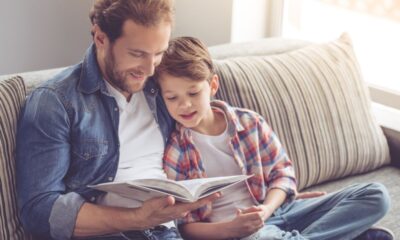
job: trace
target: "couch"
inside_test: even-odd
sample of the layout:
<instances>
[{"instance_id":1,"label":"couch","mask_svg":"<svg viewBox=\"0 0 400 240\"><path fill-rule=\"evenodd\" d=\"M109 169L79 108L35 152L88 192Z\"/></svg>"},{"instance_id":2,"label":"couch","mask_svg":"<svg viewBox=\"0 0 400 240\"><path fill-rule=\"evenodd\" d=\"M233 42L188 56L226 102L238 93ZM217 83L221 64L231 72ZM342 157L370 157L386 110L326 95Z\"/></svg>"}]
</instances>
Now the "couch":
<instances>
[{"instance_id":1,"label":"couch","mask_svg":"<svg viewBox=\"0 0 400 240\"><path fill-rule=\"evenodd\" d=\"M322 190L330 192L351 184L375 181L383 183L389 190L392 201L390 212L377 224L391 229L400 237L400 204L397 200L400 196L400 188L398 184L400 177L400 133L399 129L380 126L372 112L371 101L358 64L349 35L345 35L330 42L317 44L299 40L274 38L251 42L226 44L210 47L210 52L215 60L216 70L220 77L220 89L216 97L228 101L233 105L249 108L261 113L272 127L281 140L295 166L299 191ZM52 77L64 68L0 76L0 239L8 240L31 239L24 231L18 218L16 203L15 180L15 134L18 115L26 95L42 82Z\"/></svg>"}]
</instances>

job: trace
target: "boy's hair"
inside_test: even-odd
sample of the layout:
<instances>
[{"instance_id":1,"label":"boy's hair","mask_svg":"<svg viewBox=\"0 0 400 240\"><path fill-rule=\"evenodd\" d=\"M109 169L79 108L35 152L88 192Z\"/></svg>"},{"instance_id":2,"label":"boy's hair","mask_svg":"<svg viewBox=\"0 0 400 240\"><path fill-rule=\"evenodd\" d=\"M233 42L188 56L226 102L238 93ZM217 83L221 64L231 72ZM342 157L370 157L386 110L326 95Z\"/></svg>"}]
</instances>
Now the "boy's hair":
<instances>
[{"instance_id":1,"label":"boy's hair","mask_svg":"<svg viewBox=\"0 0 400 240\"><path fill-rule=\"evenodd\" d=\"M122 26L126 20L131 20L138 24L148 27L156 25L163 21L173 23L173 0L96 0L90 12L89 16L92 24L97 24L100 28L107 36L112 43L122 35Z\"/></svg>"},{"instance_id":2,"label":"boy's hair","mask_svg":"<svg viewBox=\"0 0 400 240\"><path fill-rule=\"evenodd\" d=\"M186 77L198 81L206 80L209 81L215 72L211 57L205 45L198 39L191 37L178 37L170 40L168 49L164 54L160 65L156 68L155 77L157 81L162 74L168 74L175 77Z\"/></svg>"}]
</instances>

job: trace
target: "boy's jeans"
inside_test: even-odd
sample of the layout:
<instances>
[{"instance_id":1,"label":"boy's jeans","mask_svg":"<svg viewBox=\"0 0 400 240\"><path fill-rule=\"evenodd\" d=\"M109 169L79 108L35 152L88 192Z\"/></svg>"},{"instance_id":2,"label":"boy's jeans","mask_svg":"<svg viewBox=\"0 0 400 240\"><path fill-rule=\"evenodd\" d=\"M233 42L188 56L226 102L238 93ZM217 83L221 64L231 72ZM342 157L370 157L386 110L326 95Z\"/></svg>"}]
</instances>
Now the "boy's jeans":
<instances>
[{"instance_id":1,"label":"boy's jeans","mask_svg":"<svg viewBox=\"0 0 400 240\"><path fill-rule=\"evenodd\" d=\"M181 236L176 228L168 228L164 226L161 226L163 225L155 227L155 228L143 231L134 231L124 232L117 235L115 233L114 235L102 236L86 238L82 238L82 240L137 240L182 240Z\"/></svg>"},{"instance_id":2,"label":"boy's jeans","mask_svg":"<svg viewBox=\"0 0 400 240\"><path fill-rule=\"evenodd\" d=\"M306 239L331 240L342 240L353 239L366 230L384 216L389 209L390 199L386 189L382 184L374 183L369 184L356 184L344 189L318 198L302 199L293 201L285 204L275 211L274 215L266 221L265 226L254 235L242 239L277 240L302 240Z\"/></svg>"}]
</instances>

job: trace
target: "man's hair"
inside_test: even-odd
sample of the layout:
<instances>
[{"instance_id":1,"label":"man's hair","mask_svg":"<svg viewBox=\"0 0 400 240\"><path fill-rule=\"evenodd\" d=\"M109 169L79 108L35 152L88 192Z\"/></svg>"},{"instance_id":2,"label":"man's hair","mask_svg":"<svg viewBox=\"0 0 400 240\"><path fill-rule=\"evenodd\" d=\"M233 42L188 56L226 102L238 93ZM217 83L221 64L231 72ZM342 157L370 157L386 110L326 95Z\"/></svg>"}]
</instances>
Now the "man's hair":
<instances>
[{"instance_id":1,"label":"man's hair","mask_svg":"<svg viewBox=\"0 0 400 240\"><path fill-rule=\"evenodd\" d=\"M121 36L123 24L127 20L131 20L140 25L148 27L155 26L164 21L173 23L173 0L96 0L90 12L89 16L92 24L97 24L110 40L112 43Z\"/></svg>"},{"instance_id":2,"label":"man's hair","mask_svg":"<svg viewBox=\"0 0 400 240\"><path fill-rule=\"evenodd\" d=\"M160 65L156 68L155 77L157 80L165 73L175 77L186 77L198 81L206 80L209 81L215 72L211 57L204 43L203 43L198 39L191 37L178 37L170 40L168 49L164 54Z\"/></svg>"}]
</instances>

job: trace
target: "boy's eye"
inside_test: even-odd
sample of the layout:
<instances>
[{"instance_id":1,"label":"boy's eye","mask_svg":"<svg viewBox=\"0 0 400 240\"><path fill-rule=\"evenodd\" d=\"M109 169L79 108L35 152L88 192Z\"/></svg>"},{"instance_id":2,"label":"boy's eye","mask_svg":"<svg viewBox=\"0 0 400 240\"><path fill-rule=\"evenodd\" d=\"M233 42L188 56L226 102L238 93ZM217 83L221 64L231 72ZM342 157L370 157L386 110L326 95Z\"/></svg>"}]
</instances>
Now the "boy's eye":
<instances>
[{"instance_id":1,"label":"boy's eye","mask_svg":"<svg viewBox=\"0 0 400 240\"><path fill-rule=\"evenodd\" d=\"M189 93L189 96L194 96L198 95L199 92L193 92Z\"/></svg>"}]
</instances>

